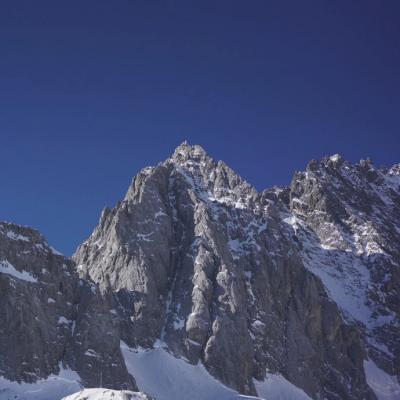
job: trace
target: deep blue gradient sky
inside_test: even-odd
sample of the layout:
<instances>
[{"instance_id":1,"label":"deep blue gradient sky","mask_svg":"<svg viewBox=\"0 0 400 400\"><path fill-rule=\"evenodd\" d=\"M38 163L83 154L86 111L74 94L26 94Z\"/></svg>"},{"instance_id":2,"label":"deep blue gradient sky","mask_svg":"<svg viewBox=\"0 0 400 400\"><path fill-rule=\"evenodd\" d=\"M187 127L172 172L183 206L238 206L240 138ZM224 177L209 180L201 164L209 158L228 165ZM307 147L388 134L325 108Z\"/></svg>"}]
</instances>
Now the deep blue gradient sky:
<instances>
[{"instance_id":1,"label":"deep blue gradient sky","mask_svg":"<svg viewBox=\"0 0 400 400\"><path fill-rule=\"evenodd\" d=\"M400 1L274 1L108 1L5 1L1 2L0 21L0 117L1 179L0 219L33 226L41 230L53 246L68 254L91 232L104 205L112 205L123 196L134 174L143 167L164 160L183 139L201 145L215 158L222 159L259 189L289 182L294 170L302 170L310 159L339 152L352 162L370 156L377 165L400 162Z\"/></svg>"}]
</instances>

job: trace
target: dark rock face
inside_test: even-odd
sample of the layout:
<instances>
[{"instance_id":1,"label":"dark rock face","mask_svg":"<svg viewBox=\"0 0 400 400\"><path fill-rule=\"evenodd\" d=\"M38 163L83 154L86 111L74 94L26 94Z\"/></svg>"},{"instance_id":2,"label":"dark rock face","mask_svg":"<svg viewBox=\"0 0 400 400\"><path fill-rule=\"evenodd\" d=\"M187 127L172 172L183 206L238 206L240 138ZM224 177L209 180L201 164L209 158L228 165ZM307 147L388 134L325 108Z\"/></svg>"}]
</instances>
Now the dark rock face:
<instances>
[{"instance_id":1,"label":"dark rock face","mask_svg":"<svg viewBox=\"0 0 400 400\"><path fill-rule=\"evenodd\" d=\"M281 374L315 399L376 399L366 381L363 363L367 356L390 375L399 375L400 246L400 167L395 166L387 170L377 169L367 160L353 166L338 156L310 162L305 172L296 173L290 186L258 192L223 163L212 160L201 147L184 144L178 147L172 157L157 166L143 169L134 179L124 199L113 209L105 208L92 235L79 248L71 261L53 251L36 231L4 223L0 224L0 260L4 264L0 278L0 373L8 379L32 381L58 371L60 362L77 371L87 386L98 386L100 371L104 386L114 388L135 388L134 379L127 372L120 350L120 339L132 347L152 347L157 340L164 342L171 353L192 363L202 362L210 373L225 384L245 394L257 395L253 379L262 380L268 371ZM17 344L21 347L17 354L9 349Z\"/></svg>"},{"instance_id":2,"label":"dark rock face","mask_svg":"<svg viewBox=\"0 0 400 400\"><path fill-rule=\"evenodd\" d=\"M120 351L117 325L109 312L109 307L93 283L79 279L72 261L59 254L49 246L41 235L35 230L7 223L0 223L0 374L9 380L33 382L41 378L46 378L51 374L58 374L60 367L68 367L78 372L85 386L99 386L99 373L102 371L104 383L118 387L135 388L135 382L127 372Z\"/></svg>"}]
</instances>

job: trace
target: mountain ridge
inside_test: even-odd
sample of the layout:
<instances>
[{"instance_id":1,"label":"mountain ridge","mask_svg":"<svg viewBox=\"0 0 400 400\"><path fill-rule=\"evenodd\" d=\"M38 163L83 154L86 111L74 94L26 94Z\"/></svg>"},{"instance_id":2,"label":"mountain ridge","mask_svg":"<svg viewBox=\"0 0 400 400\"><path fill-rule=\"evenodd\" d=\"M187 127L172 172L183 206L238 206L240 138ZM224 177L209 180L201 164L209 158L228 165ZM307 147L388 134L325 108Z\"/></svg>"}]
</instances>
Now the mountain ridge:
<instances>
[{"instance_id":1,"label":"mountain ridge","mask_svg":"<svg viewBox=\"0 0 400 400\"><path fill-rule=\"evenodd\" d=\"M110 316L114 334L132 348L152 348L158 340L174 355L194 364L201 362L210 374L229 387L248 395L258 395L254 381L263 381L269 373L282 375L313 398L374 399L377 395L371 388L372 376L365 364L371 358L378 369L391 376L399 375L398 319L399 311L399 252L396 245L400 232L395 228L400 226L400 164L384 169L376 169L369 160L351 164L338 155L310 161L305 172L296 173L289 187L265 189L259 192L221 161L215 161L199 146L190 146L184 141L171 156L156 166L142 169L134 178L123 200L111 209L105 208L93 233L77 250L73 257L79 280L96 286L93 302L101 303ZM133 379L128 385L123 380L112 388L137 389ZM87 373L89 386L96 382L96 373ZM108 385L114 382L111 373L103 370ZM108 368L102 355L101 369Z\"/></svg>"}]
</instances>

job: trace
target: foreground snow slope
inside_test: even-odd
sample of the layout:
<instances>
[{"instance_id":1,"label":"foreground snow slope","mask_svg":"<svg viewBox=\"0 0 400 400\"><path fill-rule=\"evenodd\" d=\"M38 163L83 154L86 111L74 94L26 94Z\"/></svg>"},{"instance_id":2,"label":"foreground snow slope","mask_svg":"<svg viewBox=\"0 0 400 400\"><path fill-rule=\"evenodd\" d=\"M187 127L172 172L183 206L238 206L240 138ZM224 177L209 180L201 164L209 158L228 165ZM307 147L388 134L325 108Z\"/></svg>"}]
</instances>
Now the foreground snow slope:
<instances>
[{"instance_id":1,"label":"foreground snow slope","mask_svg":"<svg viewBox=\"0 0 400 400\"><path fill-rule=\"evenodd\" d=\"M78 374L74 371L67 369L60 368L60 373L57 375L52 374L48 378L39 380L34 383L19 383L15 381L10 381L0 376L0 400L58 400L67 395L75 392L81 389L80 378Z\"/></svg>"},{"instance_id":2,"label":"foreground snow slope","mask_svg":"<svg viewBox=\"0 0 400 400\"><path fill-rule=\"evenodd\" d=\"M302 390L293 385L280 375L268 374L263 382L256 381L255 383L260 397L244 396L225 386L209 374L202 364L192 365L181 359L176 358L168 352L163 343L158 342L154 349L131 349L122 341L121 348L129 372L134 375L139 388L159 400L210 400L214 399L221 400L259 399L290 400L311 400Z\"/></svg>"}]
</instances>

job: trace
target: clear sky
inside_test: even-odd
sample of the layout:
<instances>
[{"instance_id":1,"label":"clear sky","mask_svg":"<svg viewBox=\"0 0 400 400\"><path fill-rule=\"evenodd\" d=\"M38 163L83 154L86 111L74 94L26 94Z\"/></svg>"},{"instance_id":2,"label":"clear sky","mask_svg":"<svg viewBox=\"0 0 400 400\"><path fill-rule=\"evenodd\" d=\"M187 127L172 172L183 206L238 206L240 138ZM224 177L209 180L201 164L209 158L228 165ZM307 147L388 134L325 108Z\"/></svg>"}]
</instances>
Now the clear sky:
<instances>
[{"instance_id":1,"label":"clear sky","mask_svg":"<svg viewBox=\"0 0 400 400\"><path fill-rule=\"evenodd\" d=\"M40 228L52 245L68 255L88 236L97 222L102 208L122 198L133 176L143 167L164 160L186 138L191 144L201 144L215 159L222 159L258 189L289 183L294 170L303 170L308 160L339 152L352 162L368 156L378 165L400 162L400 1L322 1L215 0L211 1L93 0L75 1L3 0L0 12L0 178L1 184L0 219Z\"/></svg>"}]
</instances>

